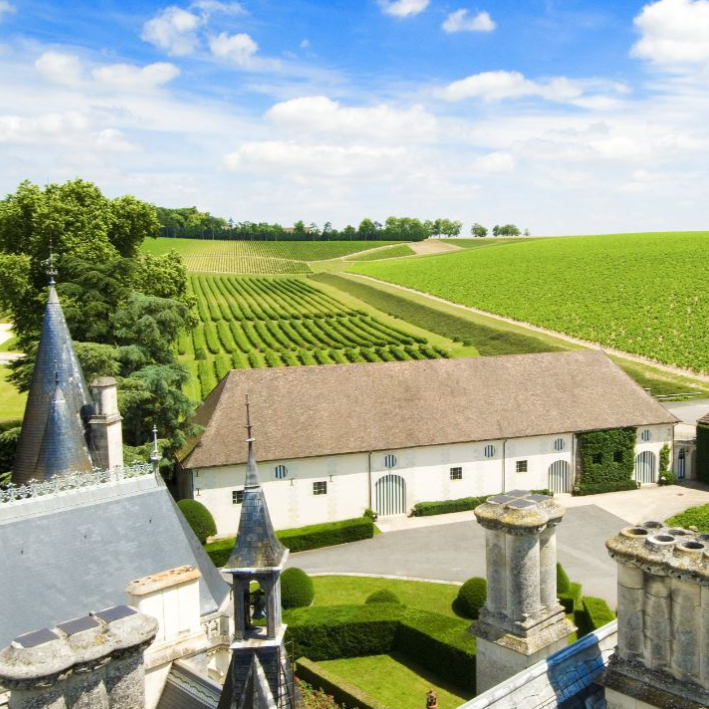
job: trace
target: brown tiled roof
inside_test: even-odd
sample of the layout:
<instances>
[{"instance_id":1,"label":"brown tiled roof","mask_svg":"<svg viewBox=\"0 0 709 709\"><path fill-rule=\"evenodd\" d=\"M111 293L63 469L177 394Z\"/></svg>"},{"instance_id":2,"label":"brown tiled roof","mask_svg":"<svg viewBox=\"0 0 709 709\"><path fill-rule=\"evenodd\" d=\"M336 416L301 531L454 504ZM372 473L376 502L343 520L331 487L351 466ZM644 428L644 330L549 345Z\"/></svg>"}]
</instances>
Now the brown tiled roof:
<instances>
[{"instance_id":1,"label":"brown tiled roof","mask_svg":"<svg viewBox=\"0 0 709 709\"><path fill-rule=\"evenodd\" d=\"M700 418L696 422L698 425L709 426L709 413L707 413L707 414Z\"/></svg>"},{"instance_id":2,"label":"brown tiled roof","mask_svg":"<svg viewBox=\"0 0 709 709\"><path fill-rule=\"evenodd\" d=\"M243 435L245 421L244 396L249 394L257 434L260 460L279 460L433 445L674 422L678 421L599 350L461 359L298 367L231 371L196 412L196 421L207 429L181 452L182 465L188 469L244 463L246 459Z\"/></svg>"}]
</instances>

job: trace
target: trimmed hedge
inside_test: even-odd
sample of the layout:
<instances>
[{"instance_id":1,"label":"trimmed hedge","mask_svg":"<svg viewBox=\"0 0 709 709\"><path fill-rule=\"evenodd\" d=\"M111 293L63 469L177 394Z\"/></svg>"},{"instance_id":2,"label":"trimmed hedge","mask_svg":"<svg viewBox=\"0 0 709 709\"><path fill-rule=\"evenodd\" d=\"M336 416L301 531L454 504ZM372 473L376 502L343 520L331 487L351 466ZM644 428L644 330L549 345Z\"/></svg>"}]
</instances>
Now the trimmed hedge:
<instances>
[{"instance_id":1,"label":"trimmed hedge","mask_svg":"<svg viewBox=\"0 0 709 709\"><path fill-rule=\"evenodd\" d=\"M583 495L634 489L637 487L633 478L634 472L635 446L637 430L634 426L601 431L592 431L578 435L581 468L579 485L574 489L574 494Z\"/></svg>"},{"instance_id":2,"label":"trimmed hedge","mask_svg":"<svg viewBox=\"0 0 709 709\"><path fill-rule=\"evenodd\" d=\"M696 454L697 478L701 481L706 483L709 482L709 425L702 423L698 423L696 429Z\"/></svg>"},{"instance_id":3,"label":"trimmed hedge","mask_svg":"<svg viewBox=\"0 0 709 709\"><path fill-rule=\"evenodd\" d=\"M586 634L594 631L615 619L615 615L606 602L602 599L594 597L584 597L582 602L580 611L575 616L577 625L582 634Z\"/></svg>"},{"instance_id":4,"label":"trimmed hedge","mask_svg":"<svg viewBox=\"0 0 709 709\"><path fill-rule=\"evenodd\" d=\"M287 530L277 531L276 535L284 545L292 551L297 552L372 538L374 534L374 527L373 520L367 516L333 523L326 523ZM225 538L206 545L205 550L217 567L222 567L227 561L234 545L234 538Z\"/></svg>"},{"instance_id":5,"label":"trimmed hedge","mask_svg":"<svg viewBox=\"0 0 709 709\"><path fill-rule=\"evenodd\" d=\"M296 662L296 672L299 679L321 690L327 695L333 698L338 707L343 704L350 709L389 709L387 706L314 662L302 656Z\"/></svg>"},{"instance_id":6,"label":"trimmed hedge","mask_svg":"<svg viewBox=\"0 0 709 709\"><path fill-rule=\"evenodd\" d=\"M217 533L216 525L210 512L203 504L198 501L190 499L179 500L177 504L179 508L200 542L204 545L208 537L213 536ZM228 559L228 555L224 562Z\"/></svg>"},{"instance_id":7,"label":"trimmed hedge","mask_svg":"<svg viewBox=\"0 0 709 709\"><path fill-rule=\"evenodd\" d=\"M557 593L568 593L570 590L570 580L566 572L560 563L557 563L556 567L557 583Z\"/></svg>"},{"instance_id":8,"label":"trimmed hedge","mask_svg":"<svg viewBox=\"0 0 709 709\"><path fill-rule=\"evenodd\" d=\"M365 604L373 604L384 603L401 604L401 601L397 595L388 589L381 589L371 593L365 600Z\"/></svg>"},{"instance_id":9,"label":"trimmed hedge","mask_svg":"<svg viewBox=\"0 0 709 709\"><path fill-rule=\"evenodd\" d=\"M478 618L480 611L485 603L487 591L487 584L486 579L478 577L472 577L465 582L460 588L457 596L453 603L453 609L455 613L465 618L474 620Z\"/></svg>"},{"instance_id":10,"label":"trimmed hedge","mask_svg":"<svg viewBox=\"0 0 709 709\"><path fill-rule=\"evenodd\" d=\"M22 420L8 420L0 422L0 473L4 473L12 470L18 442L20 435Z\"/></svg>"},{"instance_id":11,"label":"trimmed hedge","mask_svg":"<svg viewBox=\"0 0 709 709\"><path fill-rule=\"evenodd\" d=\"M371 604L367 605L324 606L288 611L283 618L288 625L286 639L294 641L296 657L305 656L314 661L389 653L397 650L441 678L458 686L475 691L475 639L467 632L468 622L438 614L393 604Z\"/></svg>"},{"instance_id":12,"label":"trimmed hedge","mask_svg":"<svg viewBox=\"0 0 709 709\"><path fill-rule=\"evenodd\" d=\"M564 608L567 614L575 613L581 610L582 606L582 588L581 584L570 582L568 592L559 592L558 597L561 604Z\"/></svg>"},{"instance_id":13,"label":"trimmed hedge","mask_svg":"<svg viewBox=\"0 0 709 709\"><path fill-rule=\"evenodd\" d=\"M451 500L433 501L427 501L414 504L412 512L413 516L430 516L472 510L485 502L495 495L484 495L486 496L460 498ZM531 490L532 493L553 496L553 492L547 489L540 490Z\"/></svg>"},{"instance_id":14,"label":"trimmed hedge","mask_svg":"<svg viewBox=\"0 0 709 709\"><path fill-rule=\"evenodd\" d=\"M315 596L313 581L304 571L298 568L287 568L281 575L281 604L284 609L306 607L311 605Z\"/></svg>"}]
</instances>

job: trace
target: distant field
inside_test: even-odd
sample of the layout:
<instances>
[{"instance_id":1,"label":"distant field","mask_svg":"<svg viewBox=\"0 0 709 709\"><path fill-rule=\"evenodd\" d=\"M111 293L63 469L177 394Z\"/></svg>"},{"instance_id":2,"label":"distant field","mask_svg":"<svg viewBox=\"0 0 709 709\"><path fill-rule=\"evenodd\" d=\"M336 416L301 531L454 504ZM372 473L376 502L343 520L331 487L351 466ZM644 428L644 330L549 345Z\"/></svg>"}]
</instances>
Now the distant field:
<instances>
[{"instance_id":1,"label":"distant field","mask_svg":"<svg viewBox=\"0 0 709 709\"><path fill-rule=\"evenodd\" d=\"M520 243L508 243L504 248L476 249L435 257L352 265L350 270L433 294L460 303L528 322L672 365L705 372L709 371L709 232L678 232L533 239Z\"/></svg>"},{"instance_id":2,"label":"distant field","mask_svg":"<svg viewBox=\"0 0 709 709\"><path fill-rule=\"evenodd\" d=\"M412 255L415 253L407 244L401 244L387 248L377 250L362 254L351 256L346 260L350 261L372 261L403 257Z\"/></svg>"},{"instance_id":3,"label":"distant field","mask_svg":"<svg viewBox=\"0 0 709 709\"><path fill-rule=\"evenodd\" d=\"M360 362L397 361L449 357L449 352L403 327L392 326L362 310L354 310L341 301L301 278L216 276L199 274L190 276L190 287L197 297L200 323L191 333L183 332L178 342L178 354L193 375L187 392L194 400L204 399L230 369Z\"/></svg>"},{"instance_id":4,"label":"distant field","mask_svg":"<svg viewBox=\"0 0 709 709\"><path fill-rule=\"evenodd\" d=\"M346 256L366 250L395 243L384 241L341 241L325 242L303 241L232 241L158 238L146 240L141 247L145 253L162 254L174 249L184 256L188 271L201 272L247 274L295 274L312 272L307 262L314 262Z\"/></svg>"},{"instance_id":5,"label":"distant field","mask_svg":"<svg viewBox=\"0 0 709 709\"><path fill-rule=\"evenodd\" d=\"M473 238L461 238L457 238L443 239L442 242L451 244L466 249L474 249L486 246L515 243L519 243L535 239L537 237L495 237Z\"/></svg>"}]
</instances>

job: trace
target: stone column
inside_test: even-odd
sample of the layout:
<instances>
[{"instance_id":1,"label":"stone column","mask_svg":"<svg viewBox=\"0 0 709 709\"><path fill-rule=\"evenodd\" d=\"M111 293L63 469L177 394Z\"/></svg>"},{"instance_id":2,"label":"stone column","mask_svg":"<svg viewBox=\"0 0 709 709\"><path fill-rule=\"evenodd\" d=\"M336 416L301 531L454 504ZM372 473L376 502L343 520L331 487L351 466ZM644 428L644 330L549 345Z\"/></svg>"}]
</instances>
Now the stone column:
<instances>
[{"instance_id":1,"label":"stone column","mask_svg":"<svg viewBox=\"0 0 709 709\"><path fill-rule=\"evenodd\" d=\"M117 402L117 383L113 377L101 377L92 381L91 385L95 408L94 415L89 419L92 441L97 459L97 464L100 468L108 470L123 466L123 446L121 424L122 418L119 412Z\"/></svg>"},{"instance_id":2,"label":"stone column","mask_svg":"<svg viewBox=\"0 0 709 709\"><path fill-rule=\"evenodd\" d=\"M674 677L679 680L685 680L700 682L700 658L702 654L700 645L701 631L701 586L677 579L671 579L672 607L672 647L671 670Z\"/></svg>"},{"instance_id":3,"label":"stone column","mask_svg":"<svg viewBox=\"0 0 709 709\"><path fill-rule=\"evenodd\" d=\"M234 621L235 634L234 634L235 640L243 640L248 629L246 621L246 614L248 610L245 594L249 591L249 580L234 575L233 585Z\"/></svg>"},{"instance_id":4,"label":"stone column","mask_svg":"<svg viewBox=\"0 0 709 709\"><path fill-rule=\"evenodd\" d=\"M557 573L556 566L557 560L556 527L558 523L553 523L550 521L547 527L540 535L540 597L542 605L549 610L557 607L559 603L557 593Z\"/></svg>"},{"instance_id":5,"label":"stone column","mask_svg":"<svg viewBox=\"0 0 709 709\"><path fill-rule=\"evenodd\" d=\"M519 532L515 529L515 533L507 535L507 606L511 618L523 620L538 615L540 608L540 555L539 536L534 533Z\"/></svg>"},{"instance_id":6,"label":"stone column","mask_svg":"<svg viewBox=\"0 0 709 709\"><path fill-rule=\"evenodd\" d=\"M644 575L641 569L619 563L617 568L618 576L617 592L618 596L617 608L618 626L618 653L625 660L641 660L644 652Z\"/></svg>"},{"instance_id":7,"label":"stone column","mask_svg":"<svg viewBox=\"0 0 709 709\"><path fill-rule=\"evenodd\" d=\"M487 595L485 605L488 611L493 614L502 613L507 614L507 570L506 547L506 535L501 530L487 529L485 534L486 540Z\"/></svg>"}]
</instances>

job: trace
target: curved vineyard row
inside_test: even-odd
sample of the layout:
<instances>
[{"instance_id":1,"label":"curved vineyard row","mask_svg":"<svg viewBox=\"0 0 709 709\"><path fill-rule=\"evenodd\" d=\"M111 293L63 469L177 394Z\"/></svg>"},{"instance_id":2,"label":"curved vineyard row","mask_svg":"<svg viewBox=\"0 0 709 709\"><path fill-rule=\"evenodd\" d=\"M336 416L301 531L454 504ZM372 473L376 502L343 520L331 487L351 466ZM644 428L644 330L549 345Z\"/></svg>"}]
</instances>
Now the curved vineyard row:
<instances>
[{"instance_id":1,"label":"curved vineyard row","mask_svg":"<svg viewBox=\"0 0 709 709\"><path fill-rule=\"evenodd\" d=\"M199 322L191 333L182 333L178 342L178 354L187 361L192 378L186 390L194 398L205 398L223 376L231 369L361 362L399 361L449 357L448 351L428 343L426 339L381 321L364 311L351 309L334 297L302 280L294 278L241 277L192 274L189 279L190 288L196 297Z\"/></svg>"}]
</instances>

